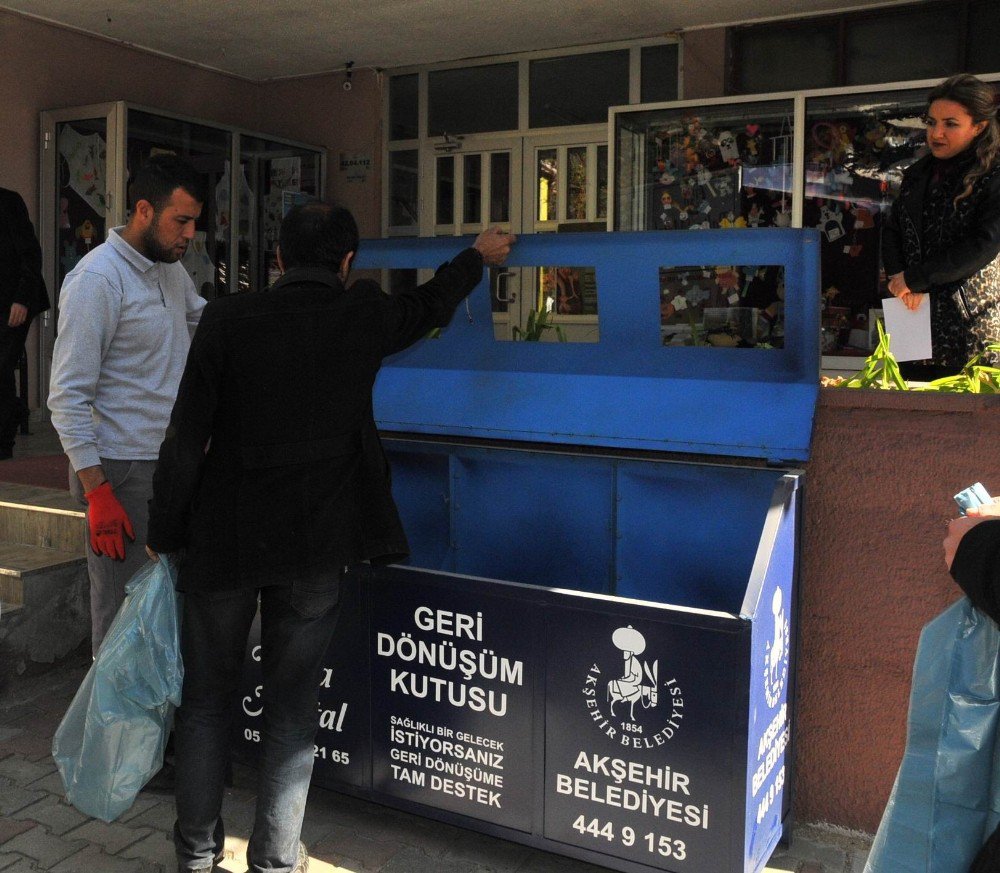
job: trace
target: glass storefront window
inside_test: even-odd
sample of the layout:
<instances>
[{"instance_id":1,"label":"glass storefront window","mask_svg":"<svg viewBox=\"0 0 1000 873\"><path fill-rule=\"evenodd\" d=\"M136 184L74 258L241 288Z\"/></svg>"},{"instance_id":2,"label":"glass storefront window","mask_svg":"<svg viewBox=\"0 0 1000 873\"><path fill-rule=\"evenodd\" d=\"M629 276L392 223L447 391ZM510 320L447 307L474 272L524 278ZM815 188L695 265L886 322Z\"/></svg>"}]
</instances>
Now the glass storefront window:
<instances>
[{"instance_id":1,"label":"glass storefront window","mask_svg":"<svg viewBox=\"0 0 1000 873\"><path fill-rule=\"evenodd\" d=\"M544 149L537 152L537 171L536 175L537 201L537 221L543 221L558 220L558 153L556 149Z\"/></svg>"},{"instance_id":2,"label":"glass storefront window","mask_svg":"<svg viewBox=\"0 0 1000 873\"><path fill-rule=\"evenodd\" d=\"M678 96L678 44L668 44L642 47L640 54L641 71L640 76L640 102L662 102L676 100Z\"/></svg>"},{"instance_id":3,"label":"glass storefront window","mask_svg":"<svg viewBox=\"0 0 1000 873\"><path fill-rule=\"evenodd\" d=\"M136 110L130 108L127 114L126 165L130 178L148 158L159 153L172 153L189 160L203 176L208 197L196 226L195 236L182 262L192 278L199 293L209 299L237 290L230 275L229 228L230 166L231 134L227 130Z\"/></svg>"},{"instance_id":4,"label":"glass storefront window","mask_svg":"<svg viewBox=\"0 0 1000 873\"><path fill-rule=\"evenodd\" d=\"M428 134L433 137L449 134L466 134L518 129L518 64L508 63L445 70L433 71L428 74Z\"/></svg>"},{"instance_id":5,"label":"glass storefront window","mask_svg":"<svg viewBox=\"0 0 1000 873\"><path fill-rule=\"evenodd\" d=\"M482 156L478 154L470 154L463 157L464 164L463 168L464 178L463 207L463 222L477 224L482 221L482 183L481 179L482 167Z\"/></svg>"},{"instance_id":6,"label":"glass storefront window","mask_svg":"<svg viewBox=\"0 0 1000 873\"><path fill-rule=\"evenodd\" d=\"M389 120L390 140L416 139L418 135L418 74L409 74L391 77L389 81Z\"/></svg>"},{"instance_id":7,"label":"glass storefront window","mask_svg":"<svg viewBox=\"0 0 1000 873\"><path fill-rule=\"evenodd\" d=\"M511 165L510 152L497 152L490 155L490 223L506 223L510 221L510 199Z\"/></svg>"},{"instance_id":8,"label":"glass storefront window","mask_svg":"<svg viewBox=\"0 0 1000 873\"><path fill-rule=\"evenodd\" d=\"M583 147L572 147L567 150L567 167L568 171L567 190L567 219L587 219L587 196L588 192L587 167L587 147Z\"/></svg>"},{"instance_id":9,"label":"glass storefront window","mask_svg":"<svg viewBox=\"0 0 1000 873\"><path fill-rule=\"evenodd\" d=\"M436 158L436 179L437 195L435 225L452 225L454 221L454 199L455 169L453 156L445 156Z\"/></svg>"},{"instance_id":10,"label":"glass storefront window","mask_svg":"<svg viewBox=\"0 0 1000 873\"><path fill-rule=\"evenodd\" d=\"M784 268L779 265L714 265L701 266L664 267L659 270L661 335L665 346L697 346L715 348L782 348L784 340L783 310L784 290Z\"/></svg>"},{"instance_id":11,"label":"glass storefront window","mask_svg":"<svg viewBox=\"0 0 1000 873\"><path fill-rule=\"evenodd\" d=\"M702 107L641 110L616 114L617 196L615 225L617 230L667 230L791 226L793 103L789 99Z\"/></svg>"},{"instance_id":12,"label":"glass storefront window","mask_svg":"<svg viewBox=\"0 0 1000 873\"><path fill-rule=\"evenodd\" d=\"M294 203L320 196L321 163L318 152L260 137L240 135L240 171L236 179L239 221L238 228L239 263L238 286L233 291L259 290L272 284L280 275L276 258L278 236L281 220Z\"/></svg>"},{"instance_id":13,"label":"glass storefront window","mask_svg":"<svg viewBox=\"0 0 1000 873\"><path fill-rule=\"evenodd\" d=\"M391 227L402 228L417 228L419 220L418 187L418 150L406 150L404 151L389 151L388 158L390 163L389 180L389 223Z\"/></svg>"},{"instance_id":14,"label":"glass storefront window","mask_svg":"<svg viewBox=\"0 0 1000 873\"><path fill-rule=\"evenodd\" d=\"M106 223L107 207L106 195L107 177L107 119L101 118L60 122L56 129L56 143L59 159L59 171L57 179L56 266L57 283L50 293L56 297L65 277L92 248L105 241L107 233Z\"/></svg>"},{"instance_id":15,"label":"glass storefront window","mask_svg":"<svg viewBox=\"0 0 1000 873\"><path fill-rule=\"evenodd\" d=\"M870 317L887 294L880 268L880 243L883 224L893 199L897 196L904 169L925 152L924 114L926 89L899 91L810 98L806 103L805 195L802 226L819 228L821 241L822 347L824 354L863 357L870 353Z\"/></svg>"},{"instance_id":16,"label":"glass storefront window","mask_svg":"<svg viewBox=\"0 0 1000 873\"><path fill-rule=\"evenodd\" d=\"M847 23L845 38L845 66L846 84L869 84L916 79L944 78L958 70L960 25L955 9L939 8L904 10L876 17L864 17ZM892 46L906 46L904 51L887 50Z\"/></svg>"},{"instance_id":17,"label":"glass storefront window","mask_svg":"<svg viewBox=\"0 0 1000 873\"><path fill-rule=\"evenodd\" d=\"M597 218L607 218L608 198L608 146L602 145L597 148Z\"/></svg>"},{"instance_id":18,"label":"glass storefront window","mask_svg":"<svg viewBox=\"0 0 1000 873\"><path fill-rule=\"evenodd\" d=\"M529 70L529 126L533 128L598 123L606 120L609 106L628 103L629 73L629 54L627 50L620 50L530 61Z\"/></svg>"}]
</instances>

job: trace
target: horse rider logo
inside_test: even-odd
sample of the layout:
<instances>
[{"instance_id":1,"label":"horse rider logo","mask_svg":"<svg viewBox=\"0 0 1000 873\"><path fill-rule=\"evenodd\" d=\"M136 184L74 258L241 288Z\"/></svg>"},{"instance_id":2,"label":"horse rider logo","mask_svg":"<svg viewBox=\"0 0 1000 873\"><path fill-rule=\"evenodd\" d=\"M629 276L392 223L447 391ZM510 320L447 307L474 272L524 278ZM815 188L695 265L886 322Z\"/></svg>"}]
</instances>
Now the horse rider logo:
<instances>
[{"instance_id":1,"label":"horse rider logo","mask_svg":"<svg viewBox=\"0 0 1000 873\"><path fill-rule=\"evenodd\" d=\"M643 662L637 657L645 652L646 640L640 632L630 627L619 628L612 634L612 642L623 653L624 663L624 672L622 678L610 680L607 685L607 698L611 715L615 716L615 704L626 703L629 708L630 720L635 723L635 704L640 701L642 709L651 709L657 707L658 695L657 683L658 665L657 660Z\"/></svg>"},{"instance_id":2,"label":"horse rider logo","mask_svg":"<svg viewBox=\"0 0 1000 873\"><path fill-rule=\"evenodd\" d=\"M771 607L774 620L774 637L766 643L763 670L765 700L770 708L776 707L780 701L788 673L789 653L789 622L783 604L783 596L782 589L776 588L772 597Z\"/></svg>"},{"instance_id":3,"label":"horse rider logo","mask_svg":"<svg viewBox=\"0 0 1000 873\"><path fill-rule=\"evenodd\" d=\"M641 658L647 647L646 639L641 632L630 626L616 628L611 637L611 642L621 652L622 676L605 680L599 665L594 663L587 675L583 691L589 716L607 736L624 746L635 748L655 748L671 738L680 726L683 715L683 700L679 683L674 677L661 683L659 679L659 659ZM657 725L650 725L644 711L654 711L659 707L660 711Z\"/></svg>"}]
</instances>

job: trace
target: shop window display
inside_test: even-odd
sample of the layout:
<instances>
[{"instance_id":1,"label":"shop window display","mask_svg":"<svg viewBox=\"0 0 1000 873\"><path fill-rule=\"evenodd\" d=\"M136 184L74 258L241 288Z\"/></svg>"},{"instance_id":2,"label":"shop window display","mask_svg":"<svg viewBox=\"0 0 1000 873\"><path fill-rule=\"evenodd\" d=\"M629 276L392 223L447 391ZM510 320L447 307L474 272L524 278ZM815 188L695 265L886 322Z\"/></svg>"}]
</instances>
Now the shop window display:
<instances>
[{"instance_id":1,"label":"shop window display","mask_svg":"<svg viewBox=\"0 0 1000 873\"><path fill-rule=\"evenodd\" d=\"M895 92L813 97L806 100L805 141L805 195L803 205L803 226L820 230L823 308L822 321L822 346L824 354L864 357L871 352L872 314L879 309L882 298L888 296L880 263L881 232L889 208L898 193L904 169L922 155L925 149L924 114L926 88Z\"/></svg>"},{"instance_id":2,"label":"shop window display","mask_svg":"<svg viewBox=\"0 0 1000 873\"><path fill-rule=\"evenodd\" d=\"M791 99L695 107L666 107L618 113L615 118L616 230L690 230L789 227L792 223L794 105ZM740 348L779 346L783 340L783 284L780 270L769 266L725 266L664 268L660 272L661 328L665 345L723 344Z\"/></svg>"}]
</instances>

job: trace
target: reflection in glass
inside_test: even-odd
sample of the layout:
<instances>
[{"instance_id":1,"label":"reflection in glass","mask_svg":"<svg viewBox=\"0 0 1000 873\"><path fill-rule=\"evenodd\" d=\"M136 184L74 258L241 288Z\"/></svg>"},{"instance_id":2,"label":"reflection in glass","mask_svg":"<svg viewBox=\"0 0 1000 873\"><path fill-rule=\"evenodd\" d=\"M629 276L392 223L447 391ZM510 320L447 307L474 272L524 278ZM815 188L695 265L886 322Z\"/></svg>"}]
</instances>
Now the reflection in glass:
<instances>
[{"instance_id":1,"label":"reflection in glass","mask_svg":"<svg viewBox=\"0 0 1000 873\"><path fill-rule=\"evenodd\" d=\"M537 220L542 221L553 221L558 220L558 193L557 184L558 180L557 149L547 149L537 151L537 181L538 199Z\"/></svg>"},{"instance_id":2,"label":"reflection in glass","mask_svg":"<svg viewBox=\"0 0 1000 873\"><path fill-rule=\"evenodd\" d=\"M782 348L784 341L783 306L784 294L784 267L779 265L720 265L706 266L661 267L659 271L660 303L660 322L663 344L669 346L702 346L722 348Z\"/></svg>"},{"instance_id":3,"label":"reflection in glass","mask_svg":"<svg viewBox=\"0 0 1000 873\"><path fill-rule=\"evenodd\" d=\"M415 150L389 151L390 170L389 177L389 201L390 227L416 227L418 223L418 152Z\"/></svg>"},{"instance_id":4,"label":"reflection in glass","mask_svg":"<svg viewBox=\"0 0 1000 873\"><path fill-rule=\"evenodd\" d=\"M640 99L641 103L674 101L678 98L678 43L673 43L657 46L646 46L641 48Z\"/></svg>"},{"instance_id":5,"label":"reflection in glass","mask_svg":"<svg viewBox=\"0 0 1000 873\"><path fill-rule=\"evenodd\" d=\"M389 123L391 140L415 139L418 135L418 74L408 74L389 78Z\"/></svg>"},{"instance_id":6,"label":"reflection in glass","mask_svg":"<svg viewBox=\"0 0 1000 873\"><path fill-rule=\"evenodd\" d=\"M629 86L629 53L626 49L562 57L532 60L529 66L529 126L533 128L598 123L606 120L608 107L627 103Z\"/></svg>"},{"instance_id":7,"label":"reflection in glass","mask_svg":"<svg viewBox=\"0 0 1000 873\"><path fill-rule=\"evenodd\" d=\"M280 275L276 258L278 232L282 218L293 204L320 196L321 155L314 151L260 137L240 135L240 170L236 183L239 200L239 220L238 229L239 263L238 286L233 291L259 290L272 284Z\"/></svg>"},{"instance_id":8,"label":"reflection in glass","mask_svg":"<svg viewBox=\"0 0 1000 873\"><path fill-rule=\"evenodd\" d=\"M433 71L428 74L428 134L433 137L447 134L463 134L518 129L518 66L516 62L445 70ZM484 99L482 95L489 95L489 99Z\"/></svg>"},{"instance_id":9,"label":"reflection in glass","mask_svg":"<svg viewBox=\"0 0 1000 873\"><path fill-rule=\"evenodd\" d=\"M820 231L822 306L822 347L825 354L864 357L871 351L869 315L887 294L880 267L880 243L883 225L893 198L897 196L904 169L925 153L925 89L864 94L862 106L857 95L811 98L806 103L805 195L802 224Z\"/></svg>"},{"instance_id":10,"label":"reflection in glass","mask_svg":"<svg viewBox=\"0 0 1000 873\"><path fill-rule=\"evenodd\" d=\"M572 147L567 150L568 183L567 192L567 219L587 219L587 147Z\"/></svg>"},{"instance_id":11,"label":"reflection in glass","mask_svg":"<svg viewBox=\"0 0 1000 873\"><path fill-rule=\"evenodd\" d=\"M946 7L923 9L883 10L883 15L876 17L862 17L848 22L845 37L845 84L852 85L930 78L944 78L959 68L959 17L954 9ZM889 44L906 45L906 52L885 51Z\"/></svg>"},{"instance_id":12,"label":"reflection in glass","mask_svg":"<svg viewBox=\"0 0 1000 873\"><path fill-rule=\"evenodd\" d=\"M105 241L107 208L106 195L106 157L107 123L105 118L58 123L56 130L56 139L60 169L57 182L56 225L56 288L49 291L57 296L65 277L93 247Z\"/></svg>"},{"instance_id":13,"label":"reflection in glass","mask_svg":"<svg viewBox=\"0 0 1000 873\"><path fill-rule=\"evenodd\" d=\"M510 152L497 152L490 155L490 213L489 222L494 223L505 223L510 221Z\"/></svg>"},{"instance_id":14,"label":"reflection in glass","mask_svg":"<svg viewBox=\"0 0 1000 873\"><path fill-rule=\"evenodd\" d=\"M209 299L238 290L228 273L230 213L230 153L231 133L226 130L129 108L127 116L126 165L130 179L152 155L163 152L174 153L190 161L202 176L208 197L196 225L195 237L189 245L182 263L190 275L199 293Z\"/></svg>"},{"instance_id":15,"label":"reflection in glass","mask_svg":"<svg viewBox=\"0 0 1000 873\"><path fill-rule=\"evenodd\" d=\"M538 269L538 285L537 308L558 315L596 315L598 311L596 277L594 267L559 266L557 267L543 267Z\"/></svg>"},{"instance_id":16,"label":"reflection in glass","mask_svg":"<svg viewBox=\"0 0 1000 873\"><path fill-rule=\"evenodd\" d=\"M607 218L608 192L608 147L605 145L600 145L597 151L597 218Z\"/></svg>"},{"instance_id":17,"label":"reflection in glass","mask_svg":"<svg viewBox=\"0 0 1000 873\"><path fill-rule=\"evenodd\" d=\"M440 225L449 225L454 223L454 158L450 156L436 158L437 170L436 180L437 190L436 213L435 224Z\"/></svg>"},{"instance_id":18,"label":"reflection in glass","mask_svg":"<svg viewBox=\"0 0 1000 873\"><path fill-rule=\"evenodd\" d=\"M482 156L477 154L463 156L464 167L463 223L482 223Z\"/></svg>"},{"instance_id":19,"label":"reflection in glass","mask_svg":"<svg viewBox=\"0 0 1000 873\"><path fill-rule=\"evenodd\" d=\"M616 230L667 230L791 226L793 107L791 99L689 109L641 110L616 114L617 189Z\"/></svg>"}]
</instances>

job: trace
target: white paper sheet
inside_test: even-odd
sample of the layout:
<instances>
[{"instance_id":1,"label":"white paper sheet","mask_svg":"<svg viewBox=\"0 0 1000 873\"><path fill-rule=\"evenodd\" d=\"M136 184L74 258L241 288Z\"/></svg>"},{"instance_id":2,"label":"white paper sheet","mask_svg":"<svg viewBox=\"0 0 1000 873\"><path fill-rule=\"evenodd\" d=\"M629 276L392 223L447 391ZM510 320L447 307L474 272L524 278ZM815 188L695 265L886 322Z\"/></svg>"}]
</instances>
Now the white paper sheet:
<instances>
[{"instance_id":1,"label":"white paper sheet","mask_svg":"<svg viewBox=\"0 0 1000 873\"><path fill-rule=\"evenodd\" d=\"M911 361L932 358L932 350L930 320L930 298L925 294L921 299L921 304L916 311L911 311L897 298L886 299L882 301L884 313L885 329L890 336L890 350L897 361Z\"/></svg>"}]
</instances>

